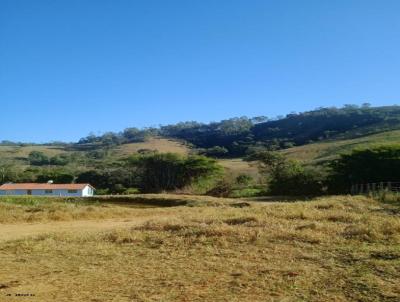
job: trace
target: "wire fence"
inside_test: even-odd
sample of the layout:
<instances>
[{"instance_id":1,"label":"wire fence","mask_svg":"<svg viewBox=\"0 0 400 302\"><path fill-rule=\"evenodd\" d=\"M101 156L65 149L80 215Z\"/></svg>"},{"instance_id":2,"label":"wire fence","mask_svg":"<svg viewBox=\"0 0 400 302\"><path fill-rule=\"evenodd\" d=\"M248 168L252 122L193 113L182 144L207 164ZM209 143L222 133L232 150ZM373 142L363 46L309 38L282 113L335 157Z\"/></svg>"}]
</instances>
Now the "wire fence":
<instances>
[{"instance_id":1,"label":"wire fence","mask_svg":"<svg viewBox=\"0 0 400 302\"><path fill-rule=\"evenodd\" d=\"M352 185L350 190L352 195L353 194L365 194L377 192L382 191L387 191L396 192L400 193L400 182L379 182L377 183L356 184Z\"/></svg>"}]
</instances>

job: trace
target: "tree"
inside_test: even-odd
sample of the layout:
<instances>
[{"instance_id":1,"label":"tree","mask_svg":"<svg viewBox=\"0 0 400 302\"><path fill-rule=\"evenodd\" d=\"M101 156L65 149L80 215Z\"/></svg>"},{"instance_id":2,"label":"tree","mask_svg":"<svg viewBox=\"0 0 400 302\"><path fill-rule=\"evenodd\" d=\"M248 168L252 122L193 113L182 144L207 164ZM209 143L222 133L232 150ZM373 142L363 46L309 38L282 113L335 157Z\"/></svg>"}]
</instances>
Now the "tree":
<instances>
[{"instance_id":1,"label":"tree","mask_svg":"<svg viewBox=\"0 0 400 302\"><path fill-rule=\"evenodd\" d=\"M76 180L77 183L89 183L95 187L96 189L107 188L107 177L102 173L96 170L89 170L91 171L86 171L79 174Z\"/></svg>"},{"instance_id":2,"label":"tree","mask_svg":"<svg viewBox=\"0 0 400 302\"><path fill-rule=\"evenodd\" d=\"M286 166L292 162L291 160L287 160L281 153L270 151L258 151L249 155L244 159L247 161L258 161L258 167L261 173L267 176L269 175L274 176L278 175L280 172L285 170Z\"/></svg>"},{"instance_id":3,"label":"tree","mask_svg":"<svg viewBox=\"0 0 400 302\"><path fill-rule=\"evenodd\" d=\"M55 183L72 183L75 177L71 174L65 171L61 170L45 170L36 176L36 182L43 183L45 183L51 180Z\"/></svg>"},{"instance_id":4,"label":"tree","mask_svg":"<svg viewBox=\"0 0 400 302\"><path fill-rule=\"evenodd\" d=\"M282 195L305 196L313 196L320 195L324 193L324 178L322 174L317 170L310 168L306 168L297 164L293 163L286 166L285 169L278 174L273 176L269 184L269 192L274 195Z\"/></svg>"},{"instance_id":5,"label":"tree","mask_svg":"<svg viewBox=\"0 0 400 302\"><path fill-rule=\"evenodd\" d=\"M323 193L323 175L314 169L304 167L297 161L290 159L288 159L280 153L269 151L262 151L249 155L247 158L248 161L258 161L260 173L265 175L268 182L270 194L277 195L318 195Z\"/></svg>"},{"instance_id":6,"label":"tree","mask_svg":"<svg viewBox=\"0 0 400 302\"><path fill-rule=\"evenodd\" d=\"M49 161L51 165L59 165L61 166L66 165L68 164L70 160L68 156L69 155L63 154L59 154L61 155L57 155L50 158Z\"/></svg>"},{"instance_id":7,"label":"tree","mask_svg":"<svg viewBox=\"0 0 400 302\"><path fill-rule=\"evenodd\" d=\"M15 181L16 179L16 171L14 166L10 163L4 162L0 162L0 184L2 184L6 182Z\"/></svg>"},{"instance_id":8,"label":"tree","mask_svg":"<svg viewBox=\"0 0 400 302\"><path fill-rule=\"evenodd\" d=\"M137 174L140 179L140 188L146 192L157 192L168 191L182 188L195 182L202 178L208 178L217 175L222 169L216 162L215 160L201 156L190 156L186 157L173 153L157 153L153 154L140 154L131 156L128 160L128 164L136 169Z\"/></svg>"},{"instance_id":9,"label":"tree","mask_svg":"<svg viewBox=\"0 0 400 302\"><path fill-rule=\"evenodd\" d=\"M29 161L31 165L36 165L38 166L51 164L49 159L43 152L37 151L33 151L29 153L28 158Z\"/></svg>"},{"instance_id":10,"label":"tree","mask_svg":"<svg viewBox=\"0 0 400 302\"><path fill-rule=\"evenodd\" d=\"M350 153L341 155L339 159L331 162L330 166L332 170L330 177L330 190L334 192L348 192L352 184L360 184L393 181L400 181L400 144L394 145L384 145L371 148L357 149L354 150Z\"/></svg>"},{"instance_id":11,"label":"tree","mask_svg":"<svg viewBox=\"0 0 400 302\"><path fill-rule=\"evenodd\" d=\"M102 171L95 170L91 170L83 172L79 174L76 180L77 183L89 183L97 189L107 190L108 193L121 193L127 189L134 187L138 185L138 179L136 171L126 167L124 168L110 169L100 170Z\"/></svg>"},{"instance_id":12,"label":"tree","mask_svg":"<svg viewBox=\"0 0 400 302\"><path fill-rule=\"evenodd\" d=\"M215 146L210 148L200 150L200 154L207 155L205 156L218 157L222 157L228 154L229 151L224 147L219 146Z\"/></svg>"},{"instance_id":13,"label":"tree","mask_svg":"<svg viewBox=\"0 0 400 302\"><path fill-rule=\"evenodd\" d=\"M125 138L127 142L142 142L146 140L149 134L149 132L144 130L141 130L137 128L131 127L133 128L126 128L123 132L122 134L124 138Z\"/></svg>"}]
</instances>

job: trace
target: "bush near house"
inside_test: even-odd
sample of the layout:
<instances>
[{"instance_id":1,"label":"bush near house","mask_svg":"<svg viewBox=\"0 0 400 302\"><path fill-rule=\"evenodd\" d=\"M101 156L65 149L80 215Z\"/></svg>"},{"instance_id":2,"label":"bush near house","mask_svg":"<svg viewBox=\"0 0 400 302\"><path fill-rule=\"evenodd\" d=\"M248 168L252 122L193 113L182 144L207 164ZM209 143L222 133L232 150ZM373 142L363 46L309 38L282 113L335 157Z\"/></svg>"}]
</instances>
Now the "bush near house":
<instances>
[{"instance_id":1,"label":"bush near house","mask_svg":"<svg viewBox=\"0 0 400 302\"><path fill-rule=\"evenodd\" d=\"M332 170L329 180L329 188L332 193L346 193L349 191L351 184L374 183L388 181L400 181L400 144L392 144L390 145L384 145L370 148L360 149L356 149L349 153L341 155L339 159L331 162L330 166Z\"/></svg>"}]
</instances>

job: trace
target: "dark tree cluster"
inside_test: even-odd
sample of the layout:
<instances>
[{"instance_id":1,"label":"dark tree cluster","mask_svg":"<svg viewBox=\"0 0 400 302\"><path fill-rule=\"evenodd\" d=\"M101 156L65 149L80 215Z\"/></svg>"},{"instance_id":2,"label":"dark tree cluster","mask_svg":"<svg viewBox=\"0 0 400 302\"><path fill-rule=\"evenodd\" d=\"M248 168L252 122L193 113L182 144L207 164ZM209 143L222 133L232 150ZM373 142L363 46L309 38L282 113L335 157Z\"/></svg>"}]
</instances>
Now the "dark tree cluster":
<instances>
[{"instance_id":1,"label":"dark tree cluster","mask_svg":"<svg viewBox=\"0 0 400 302\"><path fill-rule=\"evenodd\" d=\"M59 166L67 165L70 161L70 156L67 154L63 154L57 155L50 157L43 153L44 152L37 151L33 151L29 153L28 160L31 166L32 165L36 166L53 165L61 165Z\"/></svg>"},{"instance_id":2,"label":"dark tree cluster","mask_svg":"<svg viewBox=\"0 0 400 302\"><path fill-rule=\"evenodd\" d=\"M129 143L141 142L145 141L148 137L152 136L157 135L158 131L157 129L153 128L137 129L139 128L127 128L123 131L118 133L111 132L107 132L102 135L98 136L91 134L88 136L79 140L79 142L75 145L88 145L109 147L112 146Z\"/></svg>"},{"instance_id":3,"label":"dark tree cluster","mask_svg":"<svg viewBox=\"0 0 400 302\"><path fill-rule=\"evenodd\" d=\"M361 184L385 182L400 182L400 145L385 145L364 149L356 149L348 154L342 154L339 159L333 161L330 165L331 169L330 182L330 191L333 193L348 193L352 184Z\"/></svg>"},{"instance_id":4,"label":"dark tree cluster","mask_svg":"<svg viewBox=\"0 0 400 302\"><path fill-rule=\"evenodd\" d=\"M156 153L152 153L136 154L129 157L124 165L118 168L86 171L78 175L76 182L85 183L90 183L98 189L105 193L124 193L133 188L137 188L142 192L153 193L157 193L165 191L170 191L183 188L196 182L202 179L215 177L221 173L222 169L215 160L201 156L183 156L172 153Z\"/></svg>"}]
</instances>

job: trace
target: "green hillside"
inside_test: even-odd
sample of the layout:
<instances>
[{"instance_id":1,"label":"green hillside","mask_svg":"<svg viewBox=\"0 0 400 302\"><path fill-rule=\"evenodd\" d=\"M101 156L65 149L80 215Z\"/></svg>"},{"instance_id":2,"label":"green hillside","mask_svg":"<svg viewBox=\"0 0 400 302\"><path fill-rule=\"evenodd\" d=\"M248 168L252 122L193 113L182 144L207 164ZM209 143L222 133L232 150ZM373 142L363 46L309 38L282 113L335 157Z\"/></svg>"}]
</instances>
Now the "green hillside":
<instances>
[{"instance_id":1,"label":"green hillside","mask_svg":"<svg viewBox=\"0 0 400 302\"><path fill-rule=\"evenodd\" d=\"M144 173L140 174L131 160L133 155L144 160L148 156L152 156L162 161L168 158L181 163L195 155L204 155L215 159L223 168L217 168L225 173L217 179L204 181L201 185L189 187L196 192L205 192L219 181L223 192L225 183L233 183L233 187L264 186L266 178L261 176L258 170L257 163L244 160L263 151L275 151L302 162L312 170L311 166L321 165L315 170L328 171L322 164L356 148L372 147L378 145L400 142L400 106L371 108L367 106L361 107L348 106L343 108L323 108L308 112L288 115L284 118L267 122L263 117L250 119L244 117L231 119L209 124L190 122L156 128L146 129L129 128L119 133L106 133L101 136L90 135L76 143L30 144L3 142L0 146L0 184L8 181L17 182L44 182L50 179L61 183L74 181L95 183L100 188L113 193L120 193L144 183ZM200 161L190 167L198 169L204 163L215 165L214 159L196 157ZM161 171L158 166L151 171L157 172ZM176 153L166 155L161 153Z\"/></svg>"},{"instance_id":2,"label":"green hillside","mask_svg":"<svg viewBox=\"0 0 400 302\"><path fill-rule=\"evenodd\" d=\"M328 140L351 139L382 132L400 129L400 106L370 107L367 103L362 106L347 105L342 108L319 108L311 111L298 113L291 113L279 118L256 117L250 118L243 116L206 124L194 121L181 122L176 124L163 126L156 128L128 128L120 132L107 132L100 136L90 135L80 140L73 147L78 150L88 150L103 147L117 146L132 143L142 142L151 137L157 136L162 138L175 139L189 143L204 154L219 157L241 157L255 150L265 149L272 150L285 149L294 146L300 146Z\"/></svg>"},{"instance_id":3,"label":"green hillside","mask_svg":"<svg viewBox=\"0 0 400 302\"><path fill-rule=\"evenodd\" d=\"M188 154L196 152L196 150L181 142L176 140L153 137L144 142L133 143L125 144L113 147L105 151L101 148L96 151L100 152L104 152L105 155L99 158L94 158L92 153L95 151L76 151L67 146L61 145L57 146L51 145L9 146L0 145L0 164L5 164L14 166L21 170L26 169L30 167L28 157L30 152L35 151L39 151L49 157L59 155L66 155L72 158L71 162L64 166L46 165L36 168L45 169L61 169L73 172L79 172L94 168L97 169L110 165L132 154L145 150L149 151L168 152L183 154ZM393 130L352 139L329 140L286 149L279 151L291 158L296 159L311 165L325 162L333 159L342 153L348 152L355 148L370 147L383 144L400 142L400 130ZM227 158L218 160L220 163L232 177L242 174L250 175L257 180L259 175L255 164L244 161L240 158Z\"/></svg>"},{"instance_id":4,"label":"green hillside","mask_svg":"<svg viewBox=\"0 0 400 302\"><path fill-rule=\"evenodd\" d=\"M336 158L339 154L348 152L355 148L363 148L372 147L378 145L393 143L400 143L400 130L396 130L392 131L387 131L380 133L365 136L353 139L328 140L322 142L314 143L282 150L281 152L288 156L288 157L300 160L304 162L314 164L324 162Z\"/></svg>"},{"instance_id":5,"label":"green hillside","mask_svg":"<svg viewBox=\"0 0 400 302\"><path fill-rule=\"evenodd\" d=\"M14 164L24 166L29 166L28 155L33 151L37 151L42 152L48 156L53 156L62 154L71 153L71 151L67 150L65 146L43 145L0 145L0 161Z\"/></svg>"},{"instance_id":6,"label":"green hillside","mask_svg":"<svg viewBox=\"0 0 400 302\"><path fill-rule=\"evenodd\" d=\"M176 140L156 137L152 137L144 142L130 143L117 146L105 150L102 146L95 150L85 151L79 151L71 150L70 146L58 145L60 146L48 145L10 146L6 145L0 145L0 165L10 165L22 169L30 168L29 155L32 151L38 151L49 157L62 154L74 158L71 162L64 166L60 167L49 165L39 167L45 169L49 168L56 169L61 169L72 171L82 171L103 166L111 165L117 161L121 160L132 154L145 151L156 151L161 153L170 152L185 155L196 151L188 146L188 145ZM226 169L229 174L236 176L243 173L258 178L259 176L256 166L245 161L240 158L235 158L231 159L218 159L219 163ZM94 158L92 154L97 152L103 154L98 158Z\"/></svg>"},{"instance_id":7,"label":"green hillside","mask_svg":"<svg viewBox=\"0 0 400 302\"><path fill-rule=\"evenodd\" d=\"M100 162L115 161L137 152L146 151L169 152L181 154L187 154L191 151L185 144L176 140L154 137L153 137L143 142L132 143L109 147L99 146L93 150L76 150L69 145L0 145L0 162L11 164L23 167L27 167L30 165L29 158L29 154L33 151L41 152L42 153L49 158L55 156L62 155L69 156L71 159L69 163L64 166L69 167L81 163L88 167L95 165ZM46 166L50 165L42 165Z\"/></svg>"}]
</instances>

